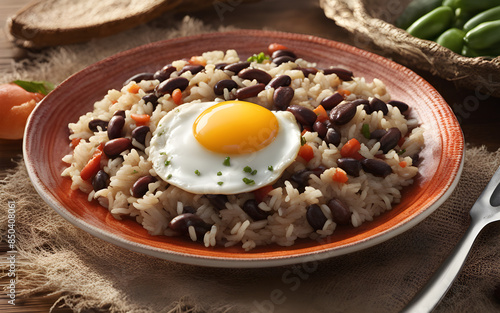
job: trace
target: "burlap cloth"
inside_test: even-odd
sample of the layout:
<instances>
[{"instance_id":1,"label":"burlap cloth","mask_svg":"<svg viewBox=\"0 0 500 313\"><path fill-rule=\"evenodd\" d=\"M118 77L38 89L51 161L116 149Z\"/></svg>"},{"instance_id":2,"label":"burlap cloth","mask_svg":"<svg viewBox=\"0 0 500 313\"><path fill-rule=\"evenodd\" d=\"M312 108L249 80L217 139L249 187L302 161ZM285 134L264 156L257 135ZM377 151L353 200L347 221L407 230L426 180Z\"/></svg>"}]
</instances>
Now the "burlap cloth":
<instances>
[{"instance_id":1,"label":"burlap cloth","mask_svg":"<svg viewBox=\"0 0 500 313\"><path fill-rule=\"evenodd\" d=\"M19 298L42 293L61 295L54 307L67 306L78 312L90 311L95 312L355 312L397 312L408 302L437 268L461 237L469 224L468 211L500 163L500 151L492 153L482 148L467 148L463 175L453 195L425 221L401 235L377 246L359 252L322 261L283 267L247 269L206 268L175 263L125 250L94 237L68 223L42 201L30 183L23 162L0 184L1 219L0 224L2 234L6 233L8 201L15 201L18 260L17 269ZM17 64L15 74L3 76L5 82L15 78L50 80L57 83L72 73L93 62L118 51L150 41L194 34L211 30L195 20L187 18L177 27L156 28L149 25L103 40L99 40L83 45L54 48L32 63ZM484 230L463 270L443 301L437 308L437 312L492 312L500 309L500 305L493 300L492 292L500 280L499 246L500 228L492 226ZM1 262L5 274L6 264Z\"/></svg>"}]
</instances>

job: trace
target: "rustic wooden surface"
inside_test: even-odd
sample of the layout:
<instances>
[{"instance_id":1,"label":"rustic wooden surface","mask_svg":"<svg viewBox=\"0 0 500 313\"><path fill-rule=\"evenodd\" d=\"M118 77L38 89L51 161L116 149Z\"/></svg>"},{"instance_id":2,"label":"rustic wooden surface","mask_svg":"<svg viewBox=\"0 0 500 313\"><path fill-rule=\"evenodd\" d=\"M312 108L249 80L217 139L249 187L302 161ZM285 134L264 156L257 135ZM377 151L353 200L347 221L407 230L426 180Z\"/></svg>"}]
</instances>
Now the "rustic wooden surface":
<instances>
[{"instance_id":1,"label":"rustic wooden surface","mask_svg":"<svg viewBox=\"0 0 500 313\"><path fill-rule=\"evenodd\" d=\"M200 11L190 12L191 16L198 18L211 25L232 25L239 28L271 29L299 33L306 33L352 44L348 34L324 16L316 1L286 0L269 0L248 4L239 4L240 1L231 1L232 5L223 7L218 6L215 0L213 7ZM489 97L485 100L476 102L477 96L474 92L456 89L453 84L434 77L426 73L419 73L431 83L444 97L460 119L462 127L467 143L473 146L485 145L490 151L500 149L500 99ZM27 51L14 45L8 38L5 23L8 17L25 5L30 0L0 0L0 22L3 28L0 38L0 71L10 71L13 60L19 60L28 56ZM0 294L0 312L47 312L59 296L35 295L23 300L16 298L16 306L8 305L6 293L2 290ZM22 157L22 141L0 140L0 179L6 178L7 170L15 166L15 161ZM0 255L1 263L5 261L7 246L3 241L0 245ZM71 312L66 308L56 308L51 312ZM179 13L173 16L167 18L182 18L183 13ZM161 23L165 16L153 22Z\"/></svg>"}]
</instances>

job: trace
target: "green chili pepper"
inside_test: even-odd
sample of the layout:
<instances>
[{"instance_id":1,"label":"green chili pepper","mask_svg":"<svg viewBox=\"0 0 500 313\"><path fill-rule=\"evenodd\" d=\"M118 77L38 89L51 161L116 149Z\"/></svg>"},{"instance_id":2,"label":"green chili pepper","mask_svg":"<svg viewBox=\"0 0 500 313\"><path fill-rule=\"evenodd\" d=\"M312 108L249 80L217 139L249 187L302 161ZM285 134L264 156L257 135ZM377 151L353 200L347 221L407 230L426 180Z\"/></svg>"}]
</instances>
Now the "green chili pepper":
<instances>
[{"instance_id":1,"label":"green chili pepper","mask_svg":"<svg viewBox=\"0 0 500 313\"><path fill-rule=\"evenodd\" d=\"M454 14L453 10L447 6L441 6L437 8L426 14L413 23L407 30L407 32L416 37L423 39L427 39L432 40L438 36L447 29L449 28L453 20Z\"/></svg>"},{"instance_id":2,"label":"green chili pepper","mask_svg":"<svg viewBox=\"0 0 500 313\"><path fill-rule=\"evenodd\" d=\"M480 24L467 32L464 38L465 44L469 47L474 50L478 50L485 49L492 47L495 45L500 43L500 19L495 21L485 22Z\"/></svg>"},{"instance_id":3,"label":"green chili pepper","mask_svg":"<svg viewBox=\"0 0 500 313\"><path fill-rule=\"evenodd\" d=\"M458 9L455 9L455 19L453 25L454 27L459 29L463 29L464 25L473 17L474 17L477 12L472 12L464 10L460 8L456 8Z\"/></svg>"},{"instance_id":4,"label":"green chili pepper","mask_svg":"<svg viewBox=\"0 0 500 313\"><path fill-rule=\"evenodd\" d=\"M466 22L464 26L463 25L463 30L467 32L471 30L475 27L484 22L487 22L496 20L500 20L500 6L496 6L496 7L489 9L478 14L474 16Z\"/></svg>"},{"instance_id":5,"label":"green chili pepper","mask_svg":"<svg viewBox=\"0 0 500 313\"><path fill-rule=\"evenodd\" d=\"M460 8L467 11L483 11L494 7L500 5L500 1L498 0L444 0L443 5L449 6L453 8Z\"/></svg>"},{"instance_id":6,"label":"green chili pepper","mask_svg":"<svg viewBox=\"0 0 500 313\"><path fill-rule=\"evenodd\" d=\"M494 58L500 55L500 46L496 46L491 48L478 50L471 49L471 48L465 45L464 46L462 50L462 55L469 57L479 57Z\"/></svg>"},{"instance_id":7,"label":"green chili pepper","mask_svg":"<svg viewBox=\"0 0 500 313\"><path fill-rule=\"evenodd\" d=\"M440 35L436 40L437 43L449 49L458 54L461 54L464 44L464 40L465 32L459 29L455 28L450 28Z\"/></svg>"},{"instance_id":8,"label":"green chili pepper","mask_svg":"<svg viewBox=\"0 0 500 313\"><path fill-rule=\"evenodd\" d=\"M395 23L396 26L403 29L407 29L410 25L422 16L436 8L441 6L442 0L414 0L408 4L408 5L402 13L397 19Z\"/></svg>"}]
</instances>

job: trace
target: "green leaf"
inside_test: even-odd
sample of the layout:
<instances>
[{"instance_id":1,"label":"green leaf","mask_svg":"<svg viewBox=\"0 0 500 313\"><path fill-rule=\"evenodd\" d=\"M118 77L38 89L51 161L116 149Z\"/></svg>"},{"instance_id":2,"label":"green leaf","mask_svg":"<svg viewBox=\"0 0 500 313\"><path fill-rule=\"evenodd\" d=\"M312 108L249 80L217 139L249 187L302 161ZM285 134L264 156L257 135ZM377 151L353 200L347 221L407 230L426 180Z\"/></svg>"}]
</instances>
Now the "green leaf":
<instances>
[{"instance_id":1,"label":"green leaf","mask_svg":"<svg viewBox=\"0 0 500 313\"><path fill-rule=\"evenodd\" d=\"M16 80L12 83L16 84L24 89L29 92L38 93L45 95L46 95L50 92L55 88L54 84L44 81L30 81Z\"/></svg>"}]
</instances>

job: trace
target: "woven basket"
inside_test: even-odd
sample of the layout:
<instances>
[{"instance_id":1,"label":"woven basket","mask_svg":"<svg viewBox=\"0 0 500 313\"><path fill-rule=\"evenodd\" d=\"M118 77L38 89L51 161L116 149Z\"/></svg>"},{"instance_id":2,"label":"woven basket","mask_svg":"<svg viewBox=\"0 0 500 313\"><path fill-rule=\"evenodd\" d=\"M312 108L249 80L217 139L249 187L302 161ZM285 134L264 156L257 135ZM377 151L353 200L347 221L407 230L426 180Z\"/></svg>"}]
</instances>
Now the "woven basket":
<instances>
[{"instance_id":1,"label":"woven basket","mask_svg":"<svg viewBox=\"0 0 500 313\"><path fill-rule=\"evenodd\" d=\"M392 59L397 62L413 69L423 70L455 83L458 88L464 88L474 90L478 96L490 95L500 97L500 58L488 59L479 57L475 58L464 57L431 41L419 39L410 35L405 31L396 27L392 24L410 1L389 0L320 0L320 4L328 18L333 19L337 25L344 28L353 34L353 44L359 47L376 53Z\"/></svg>"}]
</instances>

